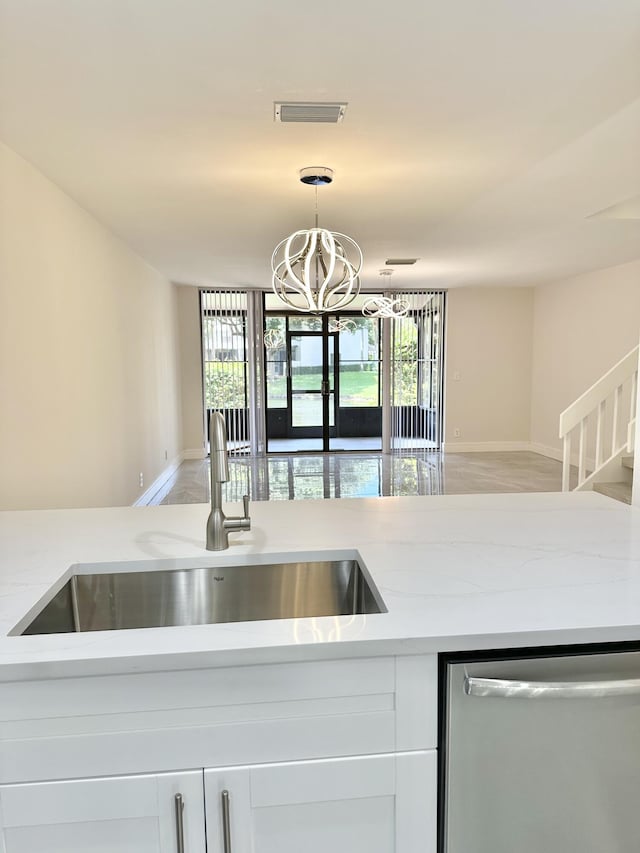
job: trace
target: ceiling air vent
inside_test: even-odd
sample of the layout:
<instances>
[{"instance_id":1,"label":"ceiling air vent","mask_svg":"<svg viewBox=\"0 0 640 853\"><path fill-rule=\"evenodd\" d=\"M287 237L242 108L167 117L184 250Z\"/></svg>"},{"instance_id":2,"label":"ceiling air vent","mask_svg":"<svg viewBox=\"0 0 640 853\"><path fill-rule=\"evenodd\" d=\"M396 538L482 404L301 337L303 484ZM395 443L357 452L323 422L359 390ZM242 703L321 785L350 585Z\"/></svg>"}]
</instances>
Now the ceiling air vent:
<instances>
[{"instance_id":1,"label":"ceiling air vent","mask_svg":"<svg viewBox=\"0 0 640 853\"><path fill-rule=\"evenodd\" d=\"M342 121L347 107L347 102L274 102L274 121L281 123L338 123Z\"/></svg>"},{"instance_id":2,"label":"ceiling air vent","mask_svg":"<svg viewBox=\"0 0 640 853\"><path fill-rule=\"evenodd\" d=\"M389 266L406 265L412 265L416 263L418 259L416 258L390 258L385 261L385 264Z\"/></svg>"}]
</instances>

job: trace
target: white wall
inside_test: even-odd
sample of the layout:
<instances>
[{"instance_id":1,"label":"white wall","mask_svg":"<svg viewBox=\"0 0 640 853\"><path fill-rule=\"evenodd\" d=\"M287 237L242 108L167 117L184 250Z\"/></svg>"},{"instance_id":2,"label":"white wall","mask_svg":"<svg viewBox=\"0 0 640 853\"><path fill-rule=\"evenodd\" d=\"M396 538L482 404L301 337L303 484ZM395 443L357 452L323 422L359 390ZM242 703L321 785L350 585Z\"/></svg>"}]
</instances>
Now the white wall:
<instances>
[{"instance_id":1,"label":"white wall","mask_svg":"<svg viewBox=\"0 0 640 853\"><path fill-rule=\"evenodd\" d=\"M462 288L449 291L447 305L445 412L445 446L448 451L462 450L523 449L529 439L533 292L530 288ZM461 435L454 435L457 428Z\"/></svg>"},{"instance_id":2,"label":"white wall","mask_svg":"<svg viewBox=\"0 0 640 853\"><path fill-rule=\"evenodd\" d=\"M558 422L560 413L638 343L640 328L640 260L630 263L539 286L534 289L532 390L531 397L531 439L535 447L548 452L560 452L561 445L558 435Z\"/></svg>"},{"instance_id":3,"label":"white wall","mask_svg":"<svg viewBox=\"0 0 640 853\"><path fill-rule=\"evenodd\" d=\"M636 398L636 424L634 446L634 451L638 448L638 454L640 459L640 392ZM640 506L640 477L636 477L636 468L634 468L632 483L632 504L635 506Z\"/></svg>"},{"instance_id":4,"label":"white wall","mask_svg":"<svg viewBox=\"0 0 640 853\"><path fill-rule=\"evenodd\" d=\"M183 444L186 456L190 458L204 457L204 434L202 372L202 351L200 317L199 292L198 287L188 286L177 286L179 339L180 351L180 375L182 430Z\"/></svg>"},{"instance_id":5,"label":"white wall","mask_svg":"<svg viewBox=\"0 0 640 853\"><path fill-rule=\"evenodd\" d=\"M560 448L557 434L559 413L637 342L640 326L640 261L533 288L459 288L448 292L446 351L447 368L445 441L447 450L533 449L557 455ZM181 339L181 373L184 446L193 452L202 447L201 376L198 289L180 286L178 293ZM461 436L453 435L457 427Z\"/></svg>"},{"instance_id":6,"label":"white wall","mask_svg":"<svg viewBox=\"0 0 640 853\"><path fill-rule=\"evenodd\" d=\"M178 397L175 288L51 182L12 151L0 144L0 509L129 505L141 492L138 475L143 472L145 489L181 451Z\"/></svg>"}]
</instances>

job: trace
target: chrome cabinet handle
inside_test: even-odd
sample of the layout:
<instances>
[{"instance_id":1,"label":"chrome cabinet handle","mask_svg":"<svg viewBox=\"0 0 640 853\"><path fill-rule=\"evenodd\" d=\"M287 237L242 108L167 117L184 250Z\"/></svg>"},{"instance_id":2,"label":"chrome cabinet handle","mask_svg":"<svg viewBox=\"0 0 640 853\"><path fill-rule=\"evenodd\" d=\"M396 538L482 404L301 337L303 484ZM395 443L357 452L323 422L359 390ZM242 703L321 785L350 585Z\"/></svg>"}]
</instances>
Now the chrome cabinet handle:
<instances>
[{"instance_id":1,"label":"chrome cabinet handle","mask_svg":"<svg viewBox=\"0 0 640 853\"><path fill-rule=\"evenodd\" d=\"M566 699L587 698L605 698L640 695L640 679L576 682L551 682L512 680L466 676L463 685L464 693L469 696L482 697L540 699L559 698Z\"/></svg>"},{"instance_id":2,"label":"chrome cabinet handle","mask_svg":"<svg viewBox=\"0 0 640 853\"><path fill-rule=\"evenodd\" d=\"M184 844L184 821L183 817L184 807L184 802L183 797L179 792L174 798L176 829L176 843L177 853L184 853L185 849Z\"/></svg>"},{"instance_id":3,"label":"chrome cabinet handle","mask_svg":"<svg viewBox=\"0 0 640 853\"><path fill-rule=\"evenodd\" d=\"M229 808L230 802L229 791L224 789L221 793L222 816L223 828L223 837L224 853L231 853L231 840L230 817L230 812Z\"/></svg>"}]
</instances>

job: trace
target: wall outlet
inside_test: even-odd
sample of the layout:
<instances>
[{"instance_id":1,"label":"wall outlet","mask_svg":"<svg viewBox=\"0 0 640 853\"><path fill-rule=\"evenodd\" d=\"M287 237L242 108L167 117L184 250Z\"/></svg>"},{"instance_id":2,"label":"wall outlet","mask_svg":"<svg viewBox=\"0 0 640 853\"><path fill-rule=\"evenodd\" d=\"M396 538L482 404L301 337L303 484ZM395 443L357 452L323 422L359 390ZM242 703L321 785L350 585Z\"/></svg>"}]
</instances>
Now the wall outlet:
<instances>
[{"instance_id":1,"label":"wall outlet","mask_svg":"<svg viewBox=\"0 0 640 853\"><path fill-rule=\"evenodd\" d=\"M144 476L143 472L140 472L139 475L139 484L140 488L143 488L144 486Z\"/></svg>"},{"instance_id":2,"label":"wall outlet","mask_svg":"<svg viewBox=\"0 0 640 853\"><path fill-rule=\"evenodd\" d=\"M453 374L453 381L461 381L461 375L459 371L454 371Z\"/></svg>"},{"instance_id":3,"label":"wall outlet","mask_svg":"<svg viewBox=\"0 0 640 853\"><path fill-rule=\"evenodd\" d=\"M454 431L454 437L460 437L461 435L461 431L459 428L455 428Z\"/></svg>"}]
</instances>

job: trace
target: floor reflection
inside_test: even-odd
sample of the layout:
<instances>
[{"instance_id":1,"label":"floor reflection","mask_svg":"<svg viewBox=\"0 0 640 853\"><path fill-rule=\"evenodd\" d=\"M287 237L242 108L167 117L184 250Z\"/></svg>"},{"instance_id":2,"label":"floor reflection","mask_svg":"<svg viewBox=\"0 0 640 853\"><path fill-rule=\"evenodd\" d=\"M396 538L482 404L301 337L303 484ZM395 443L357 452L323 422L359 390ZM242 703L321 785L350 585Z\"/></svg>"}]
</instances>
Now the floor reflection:
<instances>
[{"instance_id":1,"label":"floor reflection","mask_svg":"<svg viewBox=\"0 0 640 853\"><path fill-rule=\"evenodd\" d=\"M229 467L230 481L222 486L224 501L240 501L244 494L249 494L252 500L287 500L419 495L559 491L561 486L561 466L559 462L528 452L458 454L423 451L422 453L385 455L380 453L276 455L265 458L231 457ZM201 503L209 500L209 460L186 461L155 498L152 503Z\"/></svg>"},{"instance_id":2,"label":"floor reflection","mask_svg":"<svg viewBox=\"0 0 640 853\"><path fill-rule=\"evenodd\" d=\"M240 500L243 494L248 494L254 500L331 499L335 498L378 497L384 495L405 495L440 493L441 461L439 453L429 457L403 457L376 455L341 456L319 455L272 457L265 459L234 459L230 465L230 481L224 485L224 498L229 501Z\"/></svg>"}]
</instances>

